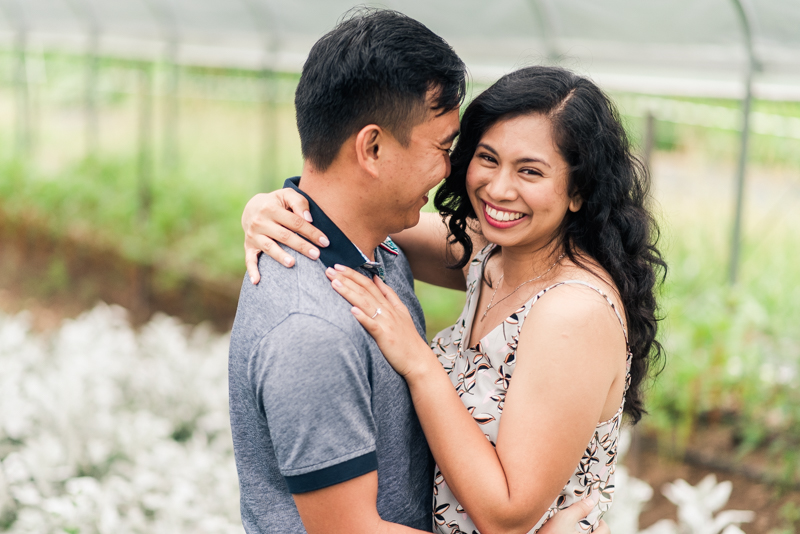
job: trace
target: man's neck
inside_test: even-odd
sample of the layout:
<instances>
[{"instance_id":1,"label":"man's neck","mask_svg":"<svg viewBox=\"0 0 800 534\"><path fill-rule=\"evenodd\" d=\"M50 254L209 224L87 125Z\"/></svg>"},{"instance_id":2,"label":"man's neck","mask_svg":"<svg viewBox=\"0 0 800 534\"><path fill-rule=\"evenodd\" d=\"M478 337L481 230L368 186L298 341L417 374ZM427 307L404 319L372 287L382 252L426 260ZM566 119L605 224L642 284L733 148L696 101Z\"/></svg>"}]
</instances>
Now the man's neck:
<instances>
[{"instance_id":1,"label":"man's neck","mask_svg":"<svg viewBox=\"0 0 800 534\"><path fill-rule=\"evenodd\" d=\"M370 261L375 261L374 250L389 235L376 224L376 218L369 208L370 203L363 188L354 187L353 176L335 168L320 173L306 164L301 175L300 189L311 197L314 201L347 237L351 242L357 246Z\"/></svg>"}]
</instances>

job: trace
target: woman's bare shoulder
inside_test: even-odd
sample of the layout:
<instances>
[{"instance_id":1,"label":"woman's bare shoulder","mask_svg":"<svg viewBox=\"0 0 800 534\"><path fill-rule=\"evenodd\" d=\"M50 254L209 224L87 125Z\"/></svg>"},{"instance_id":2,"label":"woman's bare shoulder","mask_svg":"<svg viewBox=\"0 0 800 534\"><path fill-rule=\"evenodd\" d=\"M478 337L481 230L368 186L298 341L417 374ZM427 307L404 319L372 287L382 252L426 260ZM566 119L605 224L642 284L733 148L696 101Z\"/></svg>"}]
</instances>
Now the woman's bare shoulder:
<instances>
[{"instance_id":1,"label":"woman's bare shoulder","mask_svg":"<svg viewBox=\"0 0 800 534\"><path fill-rule=\"evenodd\" d=\"M594 259L585 255L579 255L576 262L569 260L565 260L562 268L558 274L558 281L554 281L554 283L569 281L580 281L600 291L612 301L621 314L624 310L621 296L616 285L608 272ZM580 286L573 289L581 290ZM592 290L587 288L585 290Z\"/></svg>"}]
</instances>

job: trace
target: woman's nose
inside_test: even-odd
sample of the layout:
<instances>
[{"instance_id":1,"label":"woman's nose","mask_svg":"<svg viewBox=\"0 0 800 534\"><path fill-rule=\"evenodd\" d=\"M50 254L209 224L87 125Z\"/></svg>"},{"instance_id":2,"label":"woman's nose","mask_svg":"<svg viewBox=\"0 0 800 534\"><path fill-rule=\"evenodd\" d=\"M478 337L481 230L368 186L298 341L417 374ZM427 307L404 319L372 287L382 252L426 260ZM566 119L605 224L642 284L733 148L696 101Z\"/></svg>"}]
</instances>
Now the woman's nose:
<instances>
[{"instance_id":1,"label":"woman's nose","mask_svg":"<svg viewBox=\"0 0 800 534\"><path fill-rule=\"evenodd\" d=\"M486 192L495 200L513 200L516 196L516 192L508 172L502 169L492 176L485 188Z\"/></svg>"}]
</instances>

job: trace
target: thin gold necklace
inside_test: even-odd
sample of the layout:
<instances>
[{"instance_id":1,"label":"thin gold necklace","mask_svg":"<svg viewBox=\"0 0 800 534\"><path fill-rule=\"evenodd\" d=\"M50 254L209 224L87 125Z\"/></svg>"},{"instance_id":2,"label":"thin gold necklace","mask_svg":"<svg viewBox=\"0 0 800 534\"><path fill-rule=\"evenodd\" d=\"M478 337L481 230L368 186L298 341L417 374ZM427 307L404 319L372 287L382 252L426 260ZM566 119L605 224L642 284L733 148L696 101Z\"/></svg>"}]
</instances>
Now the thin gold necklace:
<instances>
[{"instance_id":1,"label":"thin gold necklace","mask_svg":"<svg viewBox=\"0 0 800 534\"><path fill-rule=\"evenodd\" d=\"M531 282L538 280L550 272L561 260L565 255L563 252L552 265L543 273L536 277L522 283L507 295L501 299L496 303L494 303L494 299L504 278L504 273L499 280L498 284L493 293L489 304L483 314L482 319L486 317L490 309L504 301L525 285Z\"/></svg>"}]
</instances>

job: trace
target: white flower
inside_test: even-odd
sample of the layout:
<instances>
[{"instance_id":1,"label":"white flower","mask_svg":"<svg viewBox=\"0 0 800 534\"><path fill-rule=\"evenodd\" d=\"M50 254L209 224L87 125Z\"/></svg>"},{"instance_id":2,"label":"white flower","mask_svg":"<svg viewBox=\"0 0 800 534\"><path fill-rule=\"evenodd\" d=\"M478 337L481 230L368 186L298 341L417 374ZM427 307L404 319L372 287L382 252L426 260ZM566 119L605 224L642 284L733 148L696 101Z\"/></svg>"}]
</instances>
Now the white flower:
<instances>
[{"instance_id":1,"label":"white flower","mask_svg":"<svg viewBox=\"0 0 800 534\"><path fill-rule=\"evenodd\" d=\"M678 524L671 520L661 520L644 530L639 532L638 518L644 506L652 498L652 488L642 481L629 476L624 466L618 466L616 473L616 490L613 508L603 518L608 522L612 534L743 534L737 525L754 520L754 513L750 511L729 510L719 512L728 501L732 491L732 483L728 481L717 483L716 478L713 474L707 476L695 487L680 479L663 487L663 493L678 509ZM630 432L625 430L621 432L618 460L625 454L630 443Z\"/></svg>"}]
</instances>

